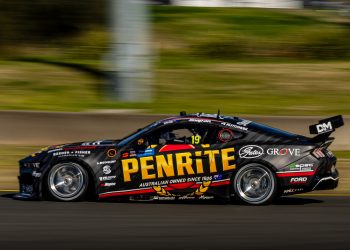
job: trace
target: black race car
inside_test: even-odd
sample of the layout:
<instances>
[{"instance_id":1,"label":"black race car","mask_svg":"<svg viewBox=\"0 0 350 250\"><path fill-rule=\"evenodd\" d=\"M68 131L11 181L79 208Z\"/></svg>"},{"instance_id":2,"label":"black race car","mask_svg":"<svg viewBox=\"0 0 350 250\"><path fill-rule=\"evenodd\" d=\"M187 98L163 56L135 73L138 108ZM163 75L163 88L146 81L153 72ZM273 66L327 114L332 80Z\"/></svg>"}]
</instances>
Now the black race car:
<instances>
[{"instance_id":1,"label":"black race car","mask_svg":"<svg viewBox=\"0 0 350 250\"><path fill-rule=\"evenodd\" d=\"M184 111L178 116L155 122L120 140L107 140L69 144L49 147L31 155L20 161L20 173L19 180L20 192L13 197L20 199L45 199L49 198L61 201L75 201L90 197L101 199L114 198L138 200L185 200L222 198L227 199L233 198L248 204L267 204L278 196L307 192L315 190L336 188L338 183L338 172L336 168L336 157L327 149L333 140L329 135L344 123L341 115L322 120L310 127L310 134L318 134L311 138L287 132L237 117L200 113L187 115Z\"/></svg>"}]
</instances>

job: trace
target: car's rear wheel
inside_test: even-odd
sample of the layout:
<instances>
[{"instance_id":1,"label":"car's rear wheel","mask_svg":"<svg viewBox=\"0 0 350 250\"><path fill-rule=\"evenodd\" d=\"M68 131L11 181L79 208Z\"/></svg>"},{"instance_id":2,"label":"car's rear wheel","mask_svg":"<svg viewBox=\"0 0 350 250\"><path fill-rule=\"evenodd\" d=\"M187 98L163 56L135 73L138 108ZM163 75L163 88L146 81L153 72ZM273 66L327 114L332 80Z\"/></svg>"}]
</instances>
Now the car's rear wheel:
<instances>
[{"instance_id":1,"label":"car's rear wheel","mask_svg":"<svg viewBox=\"0 0 350 250\"><path fill-rule=\"evenodd\" d=\"M277 188L277 183L276 178L272 171L264 165L253 163L244 166L238 170L234 178L232 185L233 185L234 197L238 198L238 200L244 203L254 205L262 205L270 203L274 198L276 194Z\"/></svg>"},{"instance_id":2,"label":"car's rear wheel","mask_svg":"<svg viewBox=\"0 0 350 250\"><path fill-rule=\"evenodd\" d=\"M50 170L47 176L47 184L48 190L52 197L57 200L62 201L75 201L83 199L85 195L89 182L88 177L88 173L83 167L76 163L70 162L65 162L53 166Z\"/></svg>"}]
</instances>

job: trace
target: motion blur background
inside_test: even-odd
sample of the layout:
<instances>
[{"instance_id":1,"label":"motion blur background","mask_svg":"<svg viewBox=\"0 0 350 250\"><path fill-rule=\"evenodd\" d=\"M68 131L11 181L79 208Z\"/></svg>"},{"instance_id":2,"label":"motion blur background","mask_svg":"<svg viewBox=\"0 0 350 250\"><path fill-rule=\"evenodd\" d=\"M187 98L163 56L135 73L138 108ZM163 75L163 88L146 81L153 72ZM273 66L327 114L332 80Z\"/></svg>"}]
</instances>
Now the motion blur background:
<instances>
[{"instance_id":1,"label":"motion blur background","mask_svg":"<svg viewBox=\"0 0 350 250\"><path fill-rule=\"evenodd\" d=\"M128 103L122 102L116 98L108 98L109 71L119 71L108 60L116 36L111 31L113 2L124 1L106 0L97 1L43 0L26 1L22 0L0 1L0 109L15 110L81 111L101 109L134 108L145 110L149 113L178 113L180 109L195 111L216 112L218 108L229 114L301 115L350 114L350 86L347 82L350 78L350 1L329 1L259 0L164 1L169 4L225 7L198 7L157 5L163 1L148 1L151 47L153 98L146 102L133 101ZM226 7L228 6L257 6L255 8Z\"/></svg>"},{"instance_id":2,"label":"motion blur background","mask_svg":"<svg viewBox=\"0 0 350 250\"><path fill-rule=\"evenodd\" d=\"M108 137L117 138L135 128L160 117L145 114L173 114L183 110L190 112L215 112L220 108L222 113L247 116L257 115L280 116L313 116L350 115L350 1L246 0L214 0L210 1L190 0L141 1L127 0L86 0L82 1L60 0L0 0L0 171L1 189L16 189L17 161L25 155L37 149L37 145L54 144L78 140L92 140ZM316 122L316 118L277 120L267 116L263 121L294 132L307 131L307 125ZM348 157L350 147L346 128L341 128L343 143L337 147L338 153L344 159ZM128 115L112 115L124 112ZM345 176L345 182L350 182L349 178Z\"/></svg>"}]
</instances>

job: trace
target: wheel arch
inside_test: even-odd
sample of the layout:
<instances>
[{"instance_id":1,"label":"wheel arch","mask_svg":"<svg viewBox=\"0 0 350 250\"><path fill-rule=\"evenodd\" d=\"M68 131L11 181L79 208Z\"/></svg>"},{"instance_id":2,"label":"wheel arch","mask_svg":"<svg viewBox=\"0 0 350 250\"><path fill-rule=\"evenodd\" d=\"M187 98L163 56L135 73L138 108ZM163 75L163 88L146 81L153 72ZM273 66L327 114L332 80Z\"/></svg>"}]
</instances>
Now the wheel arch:
<instances>
[{"instance_id":1,"label":"wheel arch","mask_svg":"<svg viewBox=\"0 0 350 250\"><path fill-rule=\"evenodd\" d=\"M88 186L86 194L86 197L88 200L97 199L97 196L96 177L90 165L86 162L79 158L71 157L63 157L65 158L54 159L49 163L41 180L40 187L43 198L47 198L49 197L48 192L45 181L46 180L51 168L58 164L63 163L70 162L78 164L86 170L88 174L88 180L89 178Z\"/></svg>"},{"instance_id":2,"label":"wheel arch","mask_svg":"<svg viewBox=\"0 0 350 250\"><path fill-rule=\"evenodd\" d=\"M231 176L230 179L229 192L229 196L232 197L233 197L234 193L234 187L233 183L237 173L238 173L239 169L243 168L245 166L252 164L259 164L264 166L268 168L275 176L276 184L277 184L276 187L277 188L276 192L279 193L281 189L281 185L276 173L277 171L277 167L276 167L268 161L259 159L252 159L254 160L246 161L244 163L237 165L237 167L234 172Z\"/></svg>"},{"instance_id":3,"label":"wheel arch","mask_svg":"<svg viewBox=\"0 0 350 250\"><path fill-rule=\"evenodd\" d=\"M278 169L274 165L269 162L265 160L254 159L254 160L247 161L241 164L237 165L235 170L232 174L230 178L230 183L231 185L233 181L239 169L240 169L245 166L249 164L254 164L254 163L263 165L271 170L276 176L277 184L279 184L278 181L278 179L276 173Z\"/></svg>"}]
</instances>

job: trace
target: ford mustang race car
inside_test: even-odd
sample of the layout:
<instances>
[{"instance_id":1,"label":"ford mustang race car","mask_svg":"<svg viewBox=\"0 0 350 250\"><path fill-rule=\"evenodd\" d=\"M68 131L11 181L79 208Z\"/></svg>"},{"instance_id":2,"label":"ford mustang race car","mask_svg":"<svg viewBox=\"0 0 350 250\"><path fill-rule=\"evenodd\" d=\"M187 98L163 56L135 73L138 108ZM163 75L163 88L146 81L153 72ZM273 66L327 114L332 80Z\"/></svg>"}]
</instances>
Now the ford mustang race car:
<instances>
[{"instance_id":1,"label":"ford mustang race car","mask_svg":"<svg viewBox=\"0 0 350 250\"><path fill-rule=\"evenodd\" d=\"M60 201L75 201L89 198L104 199L115 198L137 200L195 200L219 198L228 200L234 199L247 204L257 205L270 203L275 197L324 189L335 189L338 184L338 174L335 156L327 149L333 140L329 135L344 123L341 115L322 120L310 127L310 133L317 136L307 137L290 133L261 124L236 117L200 113L187 115L184 111L178 116L168 118L151 124L120 140L106 140L51 146L20 160L19 192L13 198L22 199L52 199Z\"/></svg>"}]
</instances>

